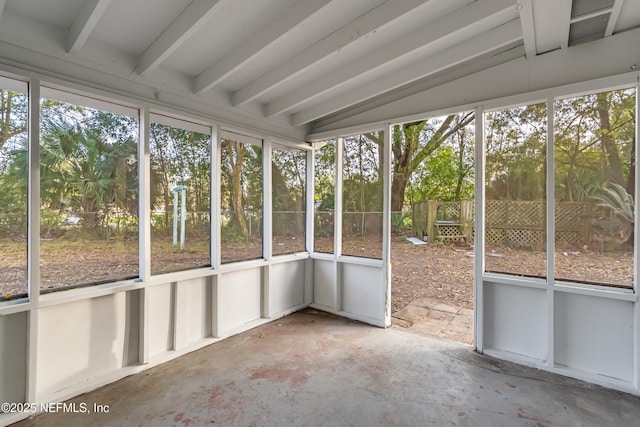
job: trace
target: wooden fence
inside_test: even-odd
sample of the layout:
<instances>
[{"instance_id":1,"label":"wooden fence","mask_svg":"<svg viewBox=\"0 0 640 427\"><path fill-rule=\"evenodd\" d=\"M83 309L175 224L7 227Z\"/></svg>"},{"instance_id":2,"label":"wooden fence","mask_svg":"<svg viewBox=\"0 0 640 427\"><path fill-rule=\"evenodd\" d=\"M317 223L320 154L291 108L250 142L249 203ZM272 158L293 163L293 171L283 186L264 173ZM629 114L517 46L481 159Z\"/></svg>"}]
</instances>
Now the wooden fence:
<instances>
[{"instance_id":1,"label":"wooden fence","mask_svg":"<svg viewBox=\"0 0 640 427\"><path fill-rule=\"evenodd\" d=\"M546 229L545 225L546 213L544 201L517 201L487 200L485 210L485 235L486 243L518 247L524 247L540 249L544 246ZM470 200L447 202L431 200L413 203L413 232L415 236L442 239L464 238L467 243L473 242L474 201ZM597 204L588 202L558 202L555 206L555 230L556 242L568 245L587 244L593 241L592 226Z\"/></svg>"}]
</instances>

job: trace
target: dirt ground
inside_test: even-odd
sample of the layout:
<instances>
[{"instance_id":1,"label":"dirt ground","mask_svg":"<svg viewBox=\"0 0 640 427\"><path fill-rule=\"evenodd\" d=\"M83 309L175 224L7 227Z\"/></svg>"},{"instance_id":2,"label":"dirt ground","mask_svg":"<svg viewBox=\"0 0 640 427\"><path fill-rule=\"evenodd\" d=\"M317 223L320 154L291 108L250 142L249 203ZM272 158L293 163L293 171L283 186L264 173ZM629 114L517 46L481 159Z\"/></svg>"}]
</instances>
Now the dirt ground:
<instances>
[{"instance_id":1,"label":"dirt ground","mask_svg":"<svg viewBox=\"0 0 640 427\"><path fill-rule=\"evenodd\" d=\"M406 240L406 236L394 235L392 239L392 312L396 312L415 300L426 297L451 306L473 308L473 252L470 246L459 244L439 244L415 245ZM53 289L65 285L78 285L89 282L104 282L137 276L138 266L137 239L127 241L107 241L91 242L91 248L87 248L87 242L57 242L43 241L41 249L41 273L43 289ZM556 269L558 277L628 286L632 283L633 251L612 253L566 252L556 252ZM26 293L25 265L26 249L24 242L0 242L0 299ZM185 252L172 249L170 239L152 244L152 269L154 273L201 267L208 264L208 244L191 245ZM486 263L487 270L545 276L544 252L501 248L489 248ZM261 257L262 249L260 244L226 242L222 252L223 262L229 259L248 259ZM344 250L346 254L376 257L382 252L379 239L374 243L358 238L344 238ZM290 245L292 252L300 249L301 239L289 238L274 242L279 251L286 252ZM317 242L316 250L330 246L331 238Z\"/></svg>"}]
</instances>

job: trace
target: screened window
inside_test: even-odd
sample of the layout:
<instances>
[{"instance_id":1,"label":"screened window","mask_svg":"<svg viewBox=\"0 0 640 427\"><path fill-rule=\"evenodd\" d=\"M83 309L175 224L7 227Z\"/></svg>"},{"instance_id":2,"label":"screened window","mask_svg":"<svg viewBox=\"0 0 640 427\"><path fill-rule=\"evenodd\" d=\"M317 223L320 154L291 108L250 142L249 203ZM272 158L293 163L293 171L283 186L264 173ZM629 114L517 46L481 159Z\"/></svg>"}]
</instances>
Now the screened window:
<instances>
[{"instance_id":1,"label":"screened window","mask_svg":"<svg viewBox=\"0 0 640 427\"><path fill-rule=\"evenodd\" d=\"M547 113L546 104L535 104L486 113L485 118L486 133L485 194L485 271L537 277L546 277L546 169Z\"/></svg>"},{"instance_id":2,"label":"screened window","mask_svg":"<svg viewBox=\"0 0 640 427\"><path fill-rule=\"evenodd\" d=\"M151 270L153 274L210 266L210 234L211 156L210 129L205 127L153 114L150 133L152 200L151 227Z\"/></svg>"},{"instance_id":3,"label":"screened window","mask_svg":"<svg viewBox=\"0 0 640 427\"><path fill-rule=\"evenodd\" d=\"M374 132L366 134L352 136L344 138L343 169L343 192L342 255L382 258L382 232L383 178L380 172L384 137L383 132Z\"/></svg>"},{"instance_id":4,"label":"screened window","mask_svg":"<svg viewBox=\"0 0 640 427\"><path fill-rule=\"evenodd\" d=\"M40 142L41 228L41 289L46 289L93 284L138 277L138 183L137 140L138 134L137 111L117 105L43 87L41 103Z\"/></svg>"},{"instance_id":5,"label":"screened window","mask_svg":"<svg viewBox=\"0 0 640 427\"><path fill-rule=\"evenodd\" d=\"M330 140L315 143L315 156L314 173L315 177L314 188L314 252L334 253L334 232L335 200L336 140Z\"/></svg>"},{"instance_id":6,"label":"screened window","mask_svg":"<svg viewBox=\"0 0 640 427\"><path fill-rule=\"evenodd\" d=\"M305 232L306 178L307 151L279 145L274 145L272 151L272 255L279 255L305 251Z\"/></svg>"},{"instance_id":7,"label":"screened window","mask_svg":"<svg viewBox=\"0 0 640 427\"><path fill-rule=\"evenodd\" d=\"M28 118L28 100L26 83L0 77L0 187L2 191L0 198L0 301L25 296L27 292L26 270L27 263L27 190L28 136L27 132Z\"/></svg>"},{"instance_id":8,"label":"screened window","mask_svg":"<svg viewBox=\"0 0 640 427\"><path fill-rule=\"evenodd\" d=\"M557 100L554 104L555 174L555 279L561 280L629 287L633 284L633 271L634 241L633 237L635 202L635 88L594 94Z\"/></svg>"},{"instance_id":9,"label":"screened window","mask_svg":"<svg viewBox=\"0 0 640 427\"><path fill-rule=\"evenodd\" d=\"M229 132L223 132L221 142L221 259L223 263L263 258L262 228L263 220L262 204L263 200L263 174L262 141L257 139Z\"/></svg>"}]
</instances>

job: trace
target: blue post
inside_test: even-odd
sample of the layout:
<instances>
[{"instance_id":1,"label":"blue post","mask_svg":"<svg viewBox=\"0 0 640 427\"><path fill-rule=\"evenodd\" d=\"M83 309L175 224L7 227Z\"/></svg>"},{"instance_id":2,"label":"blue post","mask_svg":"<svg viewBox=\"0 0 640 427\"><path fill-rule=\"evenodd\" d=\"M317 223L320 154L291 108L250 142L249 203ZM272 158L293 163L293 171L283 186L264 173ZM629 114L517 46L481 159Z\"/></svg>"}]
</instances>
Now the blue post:
<instances>
[{"instance_id":1,"label":"blue post","mask_svg":"<svg viewBox=\"0 0 640 427\"><path fill-rule=\"evenodd\" d=\"M174 196L174 205L173 228L173 245L177 247L178 221L178 192L182 193L181 194L180 221L180 249L183 250L185 243L185 232L186 210L186 186L182 185L180 186L176 186L173 188Z\"/></svg>"},{"instance_id":2,"label":"blue post","mask_svg":"<svg viewBox=\"0 0 640 427\"><path fill-rule=\"evenodd\" d=\"M183 250L185 243L185 232L186 210L186 187L182 185L181 192L181 224L180 245L180 249Z\"/></svg>"},{"instance_id":3,"label":"blue post","mask_svg":"<svg viewBox=\"0 0 640 427\"><path fill-rule=\"evenodd\" d=\"M174 193L173 219L173 246L177 246L177 232L178 210L178 193L177 188L179 187L174 187L173 191Z\"/></svg>"}]
</instances>

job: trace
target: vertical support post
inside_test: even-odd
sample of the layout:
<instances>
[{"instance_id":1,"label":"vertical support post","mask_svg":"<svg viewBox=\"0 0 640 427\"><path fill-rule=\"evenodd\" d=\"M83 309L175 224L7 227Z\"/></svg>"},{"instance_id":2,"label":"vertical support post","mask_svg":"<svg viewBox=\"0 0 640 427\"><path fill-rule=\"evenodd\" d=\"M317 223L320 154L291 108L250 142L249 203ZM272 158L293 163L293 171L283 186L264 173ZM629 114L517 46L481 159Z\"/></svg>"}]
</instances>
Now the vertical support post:
<instances>
[{"instance_id":1,"label":"vertical support post","mask_svg":"<svg viewBox=\"0 0 640 427\"><path fill-rule=\"evenodd\" d=\"M334 267L335 293L334 309L337 311L342 311L342 289L341 268L339 260L342 255L343 202L343 175L344 139L340 137L336 140L335 165L334 219Z\"/></svg>"},{"instance_id":2,"label":"vertical support post","mask_svg":"<svg viewBox=\"0 0 640 427\"><path fill-rule=\"evenodd\" d=\"M634 275L633 275L634 289L637 296L640 291L639 276L639 269L638 252L640 248L640 218L638 198L640 194L640 176L638 168L638 156L640 152L640 72L636 78L636 92L635 115L635 151L636 155L634 167L635 174L634 215ZM636 300L634 307L634 372L635 370L634 385L636 390L640 390L640 301Z\"/></svg>"},{"instance_id":3,"label":"vertical support post","mask_svg":"<svg viewBox=\"0 0 640 427\"><path fill-rule=\"evenodd\" d=\"M186 186L181 186L181 216L180 245L180 249L183 250L185 245L185 237L186 215Z\"/></svg>"},{"instance_id":4,"label":"vertical support post","mask_svg":"<svg viewBox=\"0 0 640 427\"><path fill-rule=\"evenodd\" d=\"M263 258L269 261L272 257L272 222L273 218L272 211L272 139L265 139L263 142L262 156L263 164L263 207L262 211L263 223Z\"/></svg>"},{"instance_id":5,"label":"vertical support post","mask_svg":"<svg viewBox=\"0 0 640 427\"><path fill-rule=\"evenodd\" d=\"M392 272L391 257L391 186L392 182L391 169L391 158L392 154L391 145L391 140L393 133L393 128L391 124L387 124L384 129L383 156L382 168L383 186L383 230L382 241L383 279L384 305L384 323L386 327L391 326L391 294L392 290L391 283Z\"/></svg>"},{"instance_id":6,"label":"vertical support post","mask_svg":"<svg viewBox=\"0 0 640 427\"><path fill-rule=\"evenodd\" d=\"M483 282L485 254L485 165L486 160L485 145L484 109L480 106L475 108L475 210L474 267L474 348L481 354L484 350L484 313Z\"/></svg>"},{"instance_id":7,"label":"vertical support post","mask_svg":"<svg viewBox=\"0 0 640 427\"><path fill-rule=\"evenodd\" d=\"M546 233L547 295L547 358L545 362L548 367L554 367L555 322L555 305L554 300L555 290L554 282L555 284L555 162L554 147L555 143L554 136L554 101L552 97L547 100L547 142L546 151L547 155L546 172Z\"/></svg>"},{"instance_id":8,"label":"vertical support post","mask_svg":"<svg viewBox=\"0 0 640 427\"><path fill-rule=\"evenodd\" d=\"M212 124L211 131L211 163L210 167L211 175L210 220L211 227L210 231L211 239L210 245L211 263L213 269L218 270L217 275L211 277L211 284L212 288L211 297L211 333L213 337L219 338L222 333L221 329L220 308L221 304L220 297L220 289L222 277L219 271L221 263L221 240L220 236L221 226L221 174L220 167L221 163L220 142L220 127L216 124Z\"/></svg>"},{"instance_id":9,"label":"vertical support post","mask_svg":"<svg viewBox=\"0 0 640 427\"><path fill-rule=\"evenodd\" d=\"M315 144L311 143L311 149L307 151L306 178L306 188L305 237L305 246L308 253L315 253ZM305 270L305 280L303 294L303 300L304 304L309 304L313 303L314 297L314 289L313 278L314 260L311 257L304 262Z\"/></svg>"},{"instance_id":10,"label":"vertical support post","mask_svg":"<svg viewBox=\"0 0 640 427\"><path fill-rule=\"evenodd\" d=\"M311 144L311 149L307 151L306 180L306 204L305 221L306 225L305 236L305 244L307 252L314 252L315 226L315 164L315 145Z\"/></svg>"},{"instance_id":11,"label":"vertical support post","mask_svg":"<svg viewBox=\"0 0 640 427\"><path fill-rule=\"evenodd\" d=\"M217 269L220 267L221 258L220 255L220 208L221 204L220 171L220 162L221 164L219 137L219 126L216 124L212 124L211 131L211 151L210 166L211 182L210 195L210 246L211 264L212 268Z\"/></svg>"},{"instance_id":12,"label":"vertical support post","mask_svg":"<svg viewBox=\"0 0 640 427\"><path fill-rule=\"evenodd\" d=\"M31 79L28 91L28 198L27 214L28 216L27 277L29 303L32 308L28 311L27 337L26 402L37 402L37 372L38 350L39 312L40 280L40 165L39 159L40 155L40 81L36 79Z\"/></svg>"},{"instance_id":13,"label":"vertical support post","mask_svg":"<svg viewBox=\"0 0 640 427\"><path fill-rule=\"evenodd\" d=\"M273 193L272 182L272 148L273 144L271 139L265 139L263 143L263 216L263 256L265 260L270 261L272 257L273 227L272 197ZM261 299L261 318L270 318L270 265L267 265L262 268Z\"/></svg>"},{"instance_id":14,"label":"vertical support post","mask_svg":"<svg viewBox=\"0 0 640 427\"><path fill-rule=\"evenodd\" d=\"M151 210L150 157L150 113L148 107L143 107L140 111L138 155L139 193L139 270L140 280L144 283L151 279L151 229L150 214ZM149 290L146 286L140 289L139 328L139 364L145 364L149 362Z\"/></svg>"}]
</instances>

